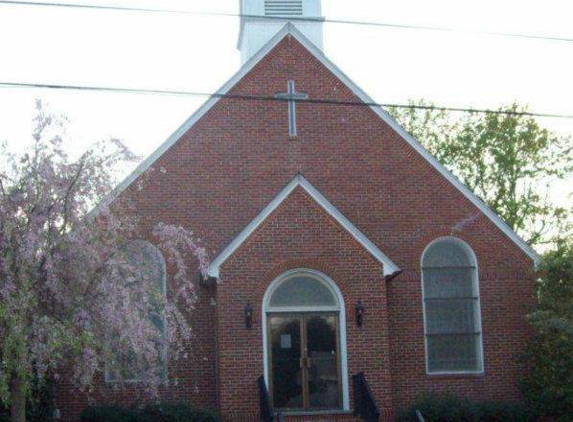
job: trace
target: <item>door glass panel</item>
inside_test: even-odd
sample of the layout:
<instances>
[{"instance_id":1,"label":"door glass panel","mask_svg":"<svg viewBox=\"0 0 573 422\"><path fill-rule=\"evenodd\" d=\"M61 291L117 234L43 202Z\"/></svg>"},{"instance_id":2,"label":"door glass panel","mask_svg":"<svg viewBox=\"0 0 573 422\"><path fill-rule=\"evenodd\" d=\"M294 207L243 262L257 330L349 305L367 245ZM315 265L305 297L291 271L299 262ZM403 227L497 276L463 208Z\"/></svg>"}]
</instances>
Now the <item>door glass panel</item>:
<instances>
[{"instance_id":1,"label":"door glass panel","mask_svg":"<svg viewBox=\"0 0 573 422\"><path fill-rule=\"evenodd\" d=\"M312 410L327 409L335 409L340 407L339 363L338 362L338 337L337 316L319 315L314 316L306 315L306 332L308 359L307 363L308 373L308 383L309 405Z\"/></svg>"},{"instance_id":2,"label":"door glass panel","mask_svg":"<svg viewBox=\"0 0 573 422\"><path fill-rule=\"evenodd\" d=\"M278 409L302 409L304 405L303 398L303 381L301 363L301 343L302 339L301 332L301 316L273 316L269 318L271 334L272 384L274 407Z\"/></svg>"}]
</instances>

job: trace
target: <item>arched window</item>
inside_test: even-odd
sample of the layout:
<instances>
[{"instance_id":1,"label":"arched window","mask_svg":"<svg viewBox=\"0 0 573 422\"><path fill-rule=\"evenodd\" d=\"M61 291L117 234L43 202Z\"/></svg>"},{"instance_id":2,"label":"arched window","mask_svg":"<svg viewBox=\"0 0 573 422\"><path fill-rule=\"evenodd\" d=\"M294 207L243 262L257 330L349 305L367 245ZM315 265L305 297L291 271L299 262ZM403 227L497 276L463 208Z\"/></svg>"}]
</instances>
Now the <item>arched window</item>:
<instances>
[{"instance_id":1,"label":"arched window","mask_svg":"<svg viewBox=\"0 0 573 422\"><path fill-rule=\"evenodd\" d=\"M316 277L305 274L301 274L288 278L281 283L273 290L267 307L269 311L277 311L294 309L303 311L308 308L314 311L321 310L328 310L335 311L339 310L339 304L336 295L329 286L322 280Z\"/></svg>"},{"instance_id":2,"label":"arched window","mask_svg":"<svg viewBox=\"0 0 573 422\"><path fill-rule=\"evenodd\" d=\"M165 341L167 337L167 329L165 316L161 308L161 301L166 295L166 263L161 251L148 241L137 240L130 243L125 250L127 262L134 268L144 281L150 283L150 294L151 304L158 310L150 312L149 317L150 322L157 328L160 336L157 340L157 371L162 378L167 378L167 365ZM106 382L125 381L138 381L140 377L133 365L133 357L129 354L118 354L106 367Z\"/></svg>"},{"instance_id":3,"label":"arched window","mask_svg":"<svg viewBox=\"0 0 573 422\"><path fill-rule=\"evenodd\" d=\"M456 238L440 238L428 246L422 257L422 274L427 373L478 373L483 372L481 321L476 257L469 245Z\"/></svg>"}]
</instances>

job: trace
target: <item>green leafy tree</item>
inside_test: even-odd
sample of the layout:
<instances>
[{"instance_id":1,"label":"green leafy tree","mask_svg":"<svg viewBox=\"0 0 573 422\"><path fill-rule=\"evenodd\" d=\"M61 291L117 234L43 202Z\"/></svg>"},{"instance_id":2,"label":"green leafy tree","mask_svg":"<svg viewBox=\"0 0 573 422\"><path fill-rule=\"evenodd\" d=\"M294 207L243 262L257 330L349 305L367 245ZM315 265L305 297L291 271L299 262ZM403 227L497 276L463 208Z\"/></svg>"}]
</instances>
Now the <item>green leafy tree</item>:
<instances>
[{"instance_id":1,"label":"green leafy tree","mask_svg":"<svg viewBox=\"0 0 573 422\"><path fill-rule=\"evenodd\" d=\"M417 139L477 195L531 244L551 243L556 234L562 235L567 231L570 212L553 204L549 197L549 184L557 179L563 179L573 172L573 146L570 138L558 136L541 127L534 118L518 114L528 110L524 107L514 104L498 110L509 113L467 113L458 118L447 111L435 109L431 103L422 101L410 104L427 108L389 109L390 113Z\"/></svg>"},{"instance_id":2,"label":"green leafy tree","mask_svg":"<svg viewBox=\"0 0 573 422\"><path fill-rule=\"evenodd\" d=\"M526 356L527 365L532 369L528 376L524 379L523 386L524 393L540 414L555 417L564 422L573 420L573 242L561 242L556 250L548 253L545 257L540 269L541 276L537 286L539 301L537 310L529 316L530 321L535 331Z\"/></svg>"}]
</instances>

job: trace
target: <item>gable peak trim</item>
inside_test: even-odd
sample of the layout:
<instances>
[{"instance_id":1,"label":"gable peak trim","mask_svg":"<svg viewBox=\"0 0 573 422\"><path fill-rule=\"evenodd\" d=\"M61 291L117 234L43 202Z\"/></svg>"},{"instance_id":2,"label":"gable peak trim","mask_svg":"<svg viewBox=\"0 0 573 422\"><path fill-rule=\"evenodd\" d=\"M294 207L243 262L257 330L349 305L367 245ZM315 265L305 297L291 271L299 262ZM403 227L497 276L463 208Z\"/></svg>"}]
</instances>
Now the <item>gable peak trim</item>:
<instances>
[{"instance_id":1,"label":"gable peak trim","mask_svg":"<svg viewBox=\"0 0 573 422\"><path fill-rule=\"evenodd\" d=\"M383 276L394 274L401 269L370 240L308 181L300 172L279 193L231 242L227 247L225 247L209 265L208 272L210 277L220 278L220 268L235 252L253 233L290 195L297 187L301 188L337 222L377 260L383 264Z\"/></svg>"},{"instance_id":2,"label":"gable peak trim","mask_svg":"<svg viewBox=\"0 0 573 422\"><path fill-rule=\"evenodd\" d=\"M144 173L152 167L156 161L178 141L213 107L244 77L281 41L286 37L292 34L297 37L302 37L306 39L296 28L293 24L289 22L262 48L247 61L235 74L206 101L177 129L150 155L143 161L96 206L89 215L93 216L97 216L116 199L132 184ZM305 43L311 43L308 39Z\"/></svg>"}]
</instances>

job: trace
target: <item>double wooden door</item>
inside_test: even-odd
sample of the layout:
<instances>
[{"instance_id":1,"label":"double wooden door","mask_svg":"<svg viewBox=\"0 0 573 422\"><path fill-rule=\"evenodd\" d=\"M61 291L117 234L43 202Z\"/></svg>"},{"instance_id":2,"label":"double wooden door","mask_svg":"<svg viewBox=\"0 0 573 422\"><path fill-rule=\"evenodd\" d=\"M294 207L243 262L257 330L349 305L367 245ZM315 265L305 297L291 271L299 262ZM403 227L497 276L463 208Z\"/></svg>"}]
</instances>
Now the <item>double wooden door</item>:
<instances>
[{"instance_id":1,"label":"double wooden door","mask_svg":"<svg viewBox=\"0 0 573 422\"><path fill-rule=\"evenodd\" d=\"M341 387L339 317L338 313L301 313L297 314L268 314L268 329L269 385L275 410L292 411L310 411L341 409Z\"/></svg>"}]
</instances>

